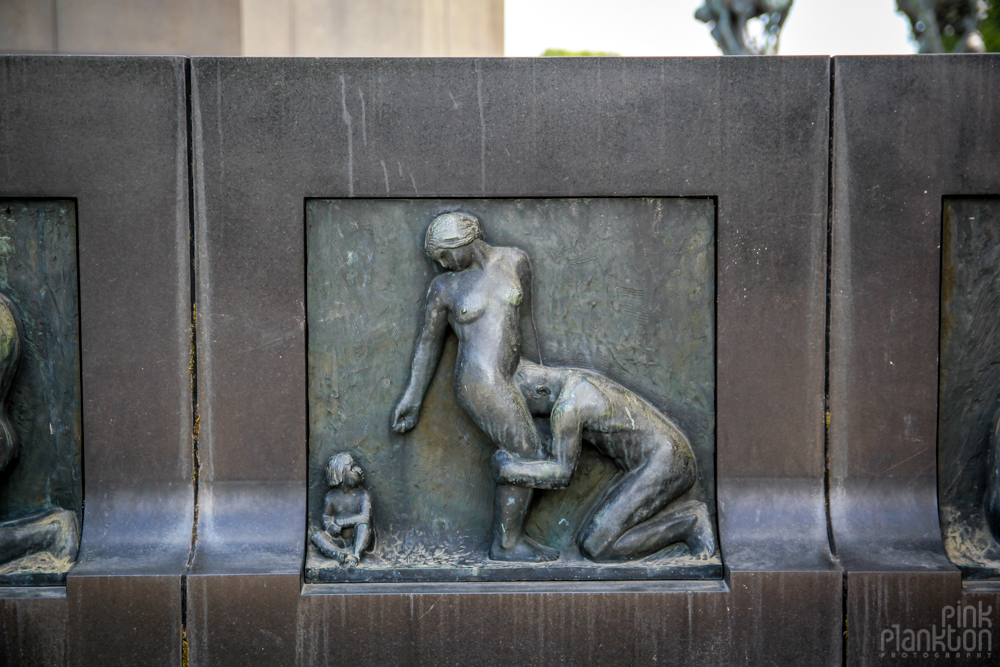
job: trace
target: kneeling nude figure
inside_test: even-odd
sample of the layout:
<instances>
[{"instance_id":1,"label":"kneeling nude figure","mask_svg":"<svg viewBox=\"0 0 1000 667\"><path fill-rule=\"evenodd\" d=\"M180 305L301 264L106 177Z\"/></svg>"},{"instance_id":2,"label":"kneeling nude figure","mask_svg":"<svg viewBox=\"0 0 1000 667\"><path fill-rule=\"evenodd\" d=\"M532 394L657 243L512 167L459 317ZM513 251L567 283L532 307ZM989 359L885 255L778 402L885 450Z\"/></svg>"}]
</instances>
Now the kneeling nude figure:
<instances>
[{"instance_id":1,"label":"kneeling nude figure","mask_svg":"<svg viewBox=\"0 0 1000 667\"><path fill-rule=\"evenodd\" d=\"M584 439L591 443L622 470L597 501L579 536L579 547L585 556L596 561L620 561L646 557L673 543L684 541L694 557L707 558L715 553L714 534L705 505L699 501L688 501L667 507L694 486L697 475L695 458L686 436L672 422L641 397L596 372L582 369L541 366L522 359L514 377L533 416L550 415L552 436L550 460L534 461L513 456L501 448L493 457L493 474L499 483L546 489L560 489L570 485Z\"/></svg>"}]
</instances>

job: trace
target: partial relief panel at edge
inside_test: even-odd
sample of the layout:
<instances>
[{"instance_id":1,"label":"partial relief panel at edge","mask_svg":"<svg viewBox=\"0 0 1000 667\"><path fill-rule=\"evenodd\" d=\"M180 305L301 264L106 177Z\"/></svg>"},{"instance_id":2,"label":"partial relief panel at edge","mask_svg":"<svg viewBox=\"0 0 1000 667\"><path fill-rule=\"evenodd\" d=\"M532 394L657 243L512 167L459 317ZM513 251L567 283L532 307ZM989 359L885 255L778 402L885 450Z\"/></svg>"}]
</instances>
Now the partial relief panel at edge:
<instances>
[{"instance_id":1,"label":"partial relief panel at edge","mask_svg":"<svg viewBox=\"0 0 1000 667\"><path fill-rule=\"evenodd\" d=\"M1000 402L1000 226L1000 197L956 197L943 200L938 453L939 498L942 527L947 554L967 578L991 578L1000 575Z\"/></svg>"},{"instance_id":2,"label":"partial relief panel at edge","mask_svg":"<svg viewBox=\"0 0 1000 667\"><path fill-rule=\"evenodd\" d=\"M62 583L77 557L82 516L82 435L76 209L72 200L10 200L0 200L0 431L0 586L58 585Z\"/></svg>"}]
</instances>

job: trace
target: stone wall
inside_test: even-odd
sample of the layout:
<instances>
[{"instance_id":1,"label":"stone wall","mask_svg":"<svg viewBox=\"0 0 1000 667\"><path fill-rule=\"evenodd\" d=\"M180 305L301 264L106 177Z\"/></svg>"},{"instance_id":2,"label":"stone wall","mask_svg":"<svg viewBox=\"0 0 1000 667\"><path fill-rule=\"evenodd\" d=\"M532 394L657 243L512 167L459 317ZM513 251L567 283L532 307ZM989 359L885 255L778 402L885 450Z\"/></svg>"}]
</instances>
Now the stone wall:
<instances>
[{"instance_id":1,"label":"stone wall","mask_svg":"<svg viewBox=\"0 0 1000 667\"><path fill-rule=\"evenodd\" d=\"M353 656L358 664L747 664L995 664L1000 572L997 355L996 301L1000 171L1000 54L949 56L798 58L281 59L4 56L0 60L0 251L0 278L20 297L26 321L72 321L69 295L51 301L48 285L79 285L79 346L70 332L58 335L66 359L79 359L81 432L63 448L44 449L79 412L50 400L45 420L14 391L12 418L30 451L0 481L21 494L0 504L10 520L31 500L83 511L79 557L64 579L0 584L0 665L322 665ZM400 554L428 547L434 569L449 552L443 537L465 528L475 549L488 537L490 443L461 416L469 404L453 388L459 343L448 341L420 427L403 435L388 413L401 391L425 287L437 270L423 254L426 220L457 207L483 216L486 240L530 255L538 358L612 377L686 426L704 477L692 491L715 519L720 558L711 574L661 570L644 560L639 574L599 566L555 576L532 564L458 578L407 572L378 580L356 564L309 579L309 525L318 519L324 460L335 451L354 451L375 500L373 558L392 544L391 517L405 529ZM76 254L31 239L26 220L50 232L41 208L75 219ZM12 263L37 249L59 281L12 280L36 269ZM615 471L591 458L582 480L604 485ZM539 526L538 538L559 541L571 517ZM24 359L50 359L49 348L36 343ZM554 499L545 511L566 518Z\"/></svg>"}]
</instances>

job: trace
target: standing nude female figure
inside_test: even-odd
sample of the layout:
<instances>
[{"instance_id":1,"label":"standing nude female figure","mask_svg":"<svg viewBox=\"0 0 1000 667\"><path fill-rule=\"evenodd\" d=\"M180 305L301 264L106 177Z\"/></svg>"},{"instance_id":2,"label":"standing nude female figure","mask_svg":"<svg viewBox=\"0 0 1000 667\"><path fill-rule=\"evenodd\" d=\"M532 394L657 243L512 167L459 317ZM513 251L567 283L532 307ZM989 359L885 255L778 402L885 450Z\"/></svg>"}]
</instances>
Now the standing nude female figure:
<instances>
[{"instance_id":1,"label":"standing nude female figure","mask_svg":"<svg viewBox=\"0 0 1000 667\"><path fill-rule=\"evenodd\" d=\"M465 213L447 213L434 218L425 237L425 253L447 271L433 279L427 293L422 327L416 342L408 385L391 418L394 430L401 433L412 429L418 421L421 403L439 362L449 324L459 340L453 388L458 402L499 449L521 458L536 459L543 448L523 396L513 378L522 354L521 320L530 320L531 271L528 255L519 249L493 246L485 242L477 219ZM535 542L523 534L522 527L533 494L533 489L499 483L496 490L490 559L512 561L546 561L558 559L558 552Z\"/></svg>"}]
</instances>

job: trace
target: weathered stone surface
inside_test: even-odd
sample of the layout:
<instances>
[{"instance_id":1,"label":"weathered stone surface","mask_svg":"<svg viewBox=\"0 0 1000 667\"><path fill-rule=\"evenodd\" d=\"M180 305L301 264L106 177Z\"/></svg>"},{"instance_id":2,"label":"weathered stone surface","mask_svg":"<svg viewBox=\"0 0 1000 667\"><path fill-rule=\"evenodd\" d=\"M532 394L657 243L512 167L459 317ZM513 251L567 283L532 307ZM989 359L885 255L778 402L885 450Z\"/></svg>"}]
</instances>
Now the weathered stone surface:
<instances>
[{"instance_id":1,"label":"weathered stone surface","mask_svg":"<svg viewBox=\"0 0 1000 667\"><path fill-rule=\"evenodd\" d=\"M365 660L407 662L444 653L490 664L507 657L528 664L619 655L720 664L822 662L839 665L842 640L842 582L838 566L830 557L824 496L823 393L830 80L828 59L355 59L273 60L193 59L192 114L201 427L198 542L186 589L192 663L323 660L332 645L378 646ZM706 197L716 204L716 477L720 542L729 581L710 604L695 610L691 597L702 582L630 582L663 625L651 625L621 582L462 582L446 584L324 584L318 595L303 594L301 576L306 547L309 438L306 205L313 198L580 198ZM579 605L553 627L546 620L546 600ZM614 650L637 637L654 651ZM399 332L404 365L414 329ZM426 283L421 281L411 307L418 310ZM568 593L565 599L546 598L542 588ZM374 467L363 461L377 499ZM512 594L494 598L494 587L506 587ZM389 413L378 426L388 438Z\"/></svg>"},{"instance_id":2,"label":"weathered stone surface","mask_svg":"<svg viewBox=\"0 0 1000 667\"><path fill-rule=\"evenodd\" d=\"M21 618L24 628L0 628L0 655L51 662L61 658L79 665L127 665L181 662L181 580L191 547L193 508L191 364L191 273L185 60L173 58L5 56L0 59L0 198L75 202L79 282L79 337L86 499L79 559L68 575L64 596L44 596L44 587L25 595L20 589L0 588L0 611L4 624ZM44 411L43 431L59 425Z\"/></svg>"},{"instance_id":3,"label":"weathered stone surface","mask_svg":"<svg viewBox=\"0 0 1000 667\"><path fill-rule=\"evenodd\" d=\"M996 90L1000 89L1000 55L973 56L837 57L834 62L829 378L829 502L831 537L846 574L845 604L848 664L898 664L898 657L880 651L880 637L894 625L918 631L941 623L942 608L970 599L968 584L948 558L942 537L942 521L949 490L938 481L954 484L961 462L951 459L956 444L952 428L938 432L952 409L943 402L938 369L943 370L947 393L967 382L955 376L940 334L942 298L942 205L963 197L1000 193L1000 125L990 121L998 115Z\"/></svg>"}]
</instances>

